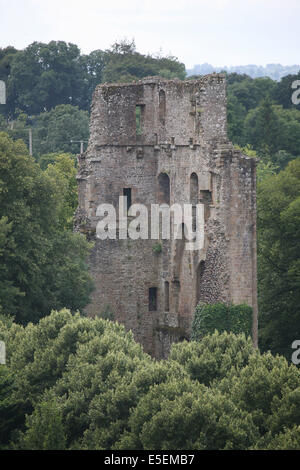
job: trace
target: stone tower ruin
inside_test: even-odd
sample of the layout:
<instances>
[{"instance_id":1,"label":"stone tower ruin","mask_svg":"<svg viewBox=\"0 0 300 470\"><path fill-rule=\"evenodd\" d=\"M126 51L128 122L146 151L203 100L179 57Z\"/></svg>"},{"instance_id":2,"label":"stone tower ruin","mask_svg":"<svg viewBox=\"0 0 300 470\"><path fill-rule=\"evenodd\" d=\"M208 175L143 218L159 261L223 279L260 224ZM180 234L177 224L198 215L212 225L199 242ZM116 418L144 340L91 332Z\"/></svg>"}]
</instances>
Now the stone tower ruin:
<instances>
[{"instance_id":1,"label":"stone tower ruin","mask_svg":"<svg viewBox=\"0 0 300 470\"><path fill-rule=\"evenodd\" d=\"M102 84L96 88L93 99L90 126L90 138L87 152L79 157L78 181L79 187L79 207L76 214L76 229L95 242L90 259L90 269L96 286L86 313L95 316L108 309L117 321L133 332L135 339L143 345L145 351L158 358L166 357L172 342L188 338L195 308L198 302L213 303L220 301L247 304L253 307L253 338L257 341L256 222L256 160L245 156L227 140L226 80L224 74L212 74L196 80L181 81L150 77L131 84ZM151 204L204 204L204 243L200 250L189 251L185 249L186 240L164 239L98 239L96 235L98 205L106 202L118 208L119 196L126 196L129 204L143 204L150 209Z\"/></svg>"}]
</instances>

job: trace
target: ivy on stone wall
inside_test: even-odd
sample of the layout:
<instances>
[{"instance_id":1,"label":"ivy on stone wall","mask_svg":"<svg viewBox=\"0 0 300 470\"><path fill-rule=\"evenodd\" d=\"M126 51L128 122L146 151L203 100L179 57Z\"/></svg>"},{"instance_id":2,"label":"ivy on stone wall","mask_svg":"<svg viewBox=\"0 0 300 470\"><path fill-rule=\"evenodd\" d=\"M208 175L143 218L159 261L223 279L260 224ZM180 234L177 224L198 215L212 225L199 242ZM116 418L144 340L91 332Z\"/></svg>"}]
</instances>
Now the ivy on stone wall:
<instances>
[{"instance_id":1,"label":"ivy on stone wall","mask_svg":"<svg viewBox=\"0 0 300 470\"><path fill-rule=\"evenodd\" d=\"M221 303L209 304L199 303L196 308L192 325L191 340L199 340L204 336L208 334L213 334L215 330L222 332L231 332L235 334L243 333L247 336L251 335L252 317L252 308L245 304L237 305Z\"/></svg>"}]
</instances>

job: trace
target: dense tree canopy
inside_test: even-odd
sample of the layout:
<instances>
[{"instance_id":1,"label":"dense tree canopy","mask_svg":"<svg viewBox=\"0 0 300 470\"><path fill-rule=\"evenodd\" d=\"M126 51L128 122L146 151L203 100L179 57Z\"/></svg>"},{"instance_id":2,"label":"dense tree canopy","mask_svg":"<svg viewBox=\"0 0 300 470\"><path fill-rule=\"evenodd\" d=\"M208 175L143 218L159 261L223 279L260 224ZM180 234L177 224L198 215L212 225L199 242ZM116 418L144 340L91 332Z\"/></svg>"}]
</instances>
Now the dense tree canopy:
<instances>
[{"instance_id":1,"label":"dense tree canopy","mask_svg":"<svg viewBox=\"0 0 300 470\"><path fill-rule=\"evenodd\" d=\"M237 334L244 333L248 336L251 335L252 323L252 314L253 316L252 308L245 304L243 305L237 305L221 303L211 304L199 303L196 308L193 319L191 335L191 339L198 340L208 334L212 334L216 329L220 332L232 332Z\"/></svg>"},{"instance_id":2,"label":"dense tree canopy","mask_svg":"<svg viewBox=\"0 0 300 470\"><path fill-rule=\"evenodd\" d=\"M32 138L32 149L34 158L39 161L43 155L60 152L78 154L80 150L80 141L84 141L84 150L86 149L89 136L89 117L87 111L80 110L77 106L67 105L59 105L48 112L44 112L36 116L29 117L23 113L19 114L17 118L12 122L8 122L4 119L0 120L0 130L5 131L13 140L21 139L26 143L29 149L29 132L31 132Z\"/></svg>"},{"instance_id":3,"label":"dense tree canopy","mask_svg":"<svg viewBox=\"0 0 300 470\"><path fill-rule=\"evenodd\" d=\"M258 187L259 265L260 320L260 343L261 347L285 354L290 359L292 351L291 346L292 342L300 336L299 322L300 316L300 235L299 231L300 223L300 158L290 162L286 168L277 175L271 176L263 180Z\"/></svg>"},{"instance_id":4,"label":"dense tree canopy","mask_svg":"<svg viewBox=\"0 0 300 470\"><path fill-rule=\"evenodd\" d=\"M11 65L10 76L8 83L8 94L14 98L14 106L29 114L37 114L43 111L47 111L60 104L67 104L78 105L78 97L80 96L83 85L83 77L81 73L80 60L80 50L76 45L59 41L52 41L48 44L35 42L22 51L15 55Z\"/></svg>"},{"instance_id":5,"label":"dense tree canopy","mask_svg":"<svg viewBox=\"0 0 300 470\"><path fill-rule=\"evenodd\" d=\"M290 74L282 78L280 82L278 82L277 86L273 89L272 93L272 97L274 101L278 104L283 106L283 108L294 108L295 106L292 101L291 96L292 87L292 83L297 80L300 80L300 70L299 73L295 75Z\"/></svg>"},{"instance_id":6,"label":"dense tree canopy","mask_svg":"<svg viewBox=\"0 0 300 470\"><path fill-rule=\"evenodd\" d=\"M269 99L263 101L260 106L250 111L245 120L245 138L248 144L250 144L263 155L275 155L278 151L283 150L294 156L298 156L300 152L300 110L296 109L284 109L280 106L272 105Z\"/></svg>"},{"instance_id":7,"label":"dense tree canopy","mask_svg":"<svg viewBox=\"0 0 300 470\"><path fill-rule=\"evenodd\" d=\"M8 81L7 80L10 75L11 69L11 65L13 57L18 51L13 47L9 46L5 48L0 48L0 80Z\"/></svg>"},{"instance_id":8,"label":"dense tree canopy","mask_svg":"<svg viewBox=\"0 0 300 470\"><path fill-rule=\"evenodd\" d=\"M5 411L4 422L11 434L2 437L1 446L19 449L121 449L188 450L230 449L299 448L299 432L300 422L299 407L300 371L282 357L259 353L245 336L226 333L205 336L201 342L185 342L173 345L169 359L164 361L156 361L147 356L122 325L101 319L82 318L63 309L25 328L4 318L0 319L0 338L7 344L7 367L0 371L0 409Z\"/></svg>"},{"instance_id":9,"label":"dense tree canopy","mask_svg":"<svg viewBox=\"0 0 300 470\"><path fill-rule=\"evenodd\" d=\"M174 57L158 57L146 56L139 53L136 50L134 41L130 42L132 43L124 42L114 44L109 54L109 60L104 70L103 77L104 82L129 82L143 78L143 77L157 75L170 79L176 77L181 79L185 79L185 66Z\"/></svg>"},{"instance_id":10,"label":"dense tree canopy","mask_svg":"<svg viewBox=\"0 0 300 470\"><path fill-rule=\"evenodd\" d=\"M282 78L280 82L276 82L268 78L262 78L252 79L245 75L234 74L227 75L228 113L228 130L229 138L236 144L242 146L251 145L261 156L266 157L282 169L291 160L299 155L300 135L299 123L300 119L300 108L292 103L292 96L293 90L291 86L294 81L299 79L299 75L292 75Z\"/></svg>"},{"instance_id":11,"label":"dense tree canopy","mask_svg":"<svg viewBox=\"0 0 300 470\"><path fill-rule=\"evenodd\" d=\"M88 141L89 133L89 117L86 111L81 110L77 107L69 105L58 105L50 111L43 113L36 119L33 131L34 141L34 155L41 155L56 152L62 152L79 153L80 148L79 141ZM76 141L74 144L70 141ZM87 144L84 145L85 149Z\"/></svg>"},{"instance_id":12,"label":"dense tree canopy","mask_svg":"<svg viewBox=\"0 0 300 470\"><path fill-rule=\"evenodd\" d=\"M67 157L62 157L55 165L44 172L28 154L24 144L20 141L13 142L6 134L0 132L0 255L1 259L0 280L0 304L4 312L14 314L19 322L33 321L46 314L52 309L67 306L72 309L82 308L87 302L91 286L85 260L88 253L88 245L84 238L63 229L70 224L70 215L75 206L74 189L74 163L68 163Z\"/></svg>"},{"instance_id":13,"label":"dense tree canopy","mask_svg":"<svg viewBox=\"0 0 300 470\"><path fill-rule=\"evenodd\" d=\"M174 57L158 57L140 54L136 50L134 41L130 42L125 40L115 44L108 50L97 49L89 54L81 54L77 45L60 41L52 41L47 44L35 41L20 52L11 47L0 49L0 79L6 80L8 94L6 107L2 110L8 118L14 118L21 112L33 116L49 111L59 105L68 105L77 106L81 109L89 111L93 92L97 84L105 82L122 81L133 81L149 75L160 75L167 78L185 78L185 66Z\"/></svg>"}]
</instances>

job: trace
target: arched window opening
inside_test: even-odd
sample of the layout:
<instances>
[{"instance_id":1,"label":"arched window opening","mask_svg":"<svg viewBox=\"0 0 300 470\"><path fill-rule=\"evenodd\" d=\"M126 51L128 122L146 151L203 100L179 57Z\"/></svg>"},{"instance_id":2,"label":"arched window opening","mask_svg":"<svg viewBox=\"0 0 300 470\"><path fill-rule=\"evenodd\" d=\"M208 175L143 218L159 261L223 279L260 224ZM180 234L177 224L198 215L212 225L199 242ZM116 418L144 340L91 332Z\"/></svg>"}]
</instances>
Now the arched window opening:
<instances>
[{"instance_id":1,"label":"arched window opening","mask_svg":"<svg viewBox=\"0 0 300 470\"><path fill-rule=\"evenodd\" d=\"M161 173L158 177L158 203L161 204L170 204L170 181L169 176L165 173Z\"/></svg>"},{"instance_id":2,"label":"arched window opening","mask_svg":"<svg viewBox=\"0 0 300 470\"><path fill-rule=\"evenodd\" d=\"M198 182L198 177L196 173L192 173L190 177L190 203L194 205L196 205L198 202L199 187Z\"/></svg>"}]
</instances>

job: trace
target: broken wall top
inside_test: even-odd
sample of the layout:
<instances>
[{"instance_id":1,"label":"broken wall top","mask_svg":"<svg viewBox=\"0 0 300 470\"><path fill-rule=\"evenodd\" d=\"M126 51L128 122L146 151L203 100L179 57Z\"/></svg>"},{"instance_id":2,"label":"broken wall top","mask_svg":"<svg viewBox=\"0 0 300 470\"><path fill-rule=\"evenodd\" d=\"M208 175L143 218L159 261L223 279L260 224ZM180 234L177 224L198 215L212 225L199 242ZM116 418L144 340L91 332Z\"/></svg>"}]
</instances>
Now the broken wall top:
<instances>
[{"instance_id":1,"label":"broken wall top","mask_svg":"<svg viewBox=\"0 0 300 470\"><path fill-rule=\"evenodd\" d=\"M148 77L138 82L127 84L102 84L96 87L93 99L90 129L91 133L90 146L117 145L154 145L158 142L170 142L175 141L175 145L187 145L192 141L197 144L206 143L213 141L227 142L226 89L226 79L224 74L213 74L201 77L196 80L167 80L160 77ZM137 107L139 114L139 124L137 129Z\"/></svg>"}]
</instances>

